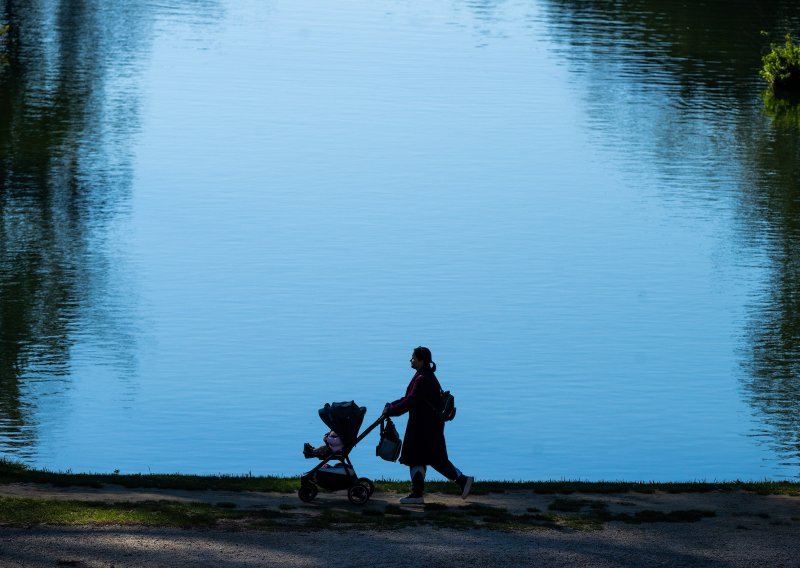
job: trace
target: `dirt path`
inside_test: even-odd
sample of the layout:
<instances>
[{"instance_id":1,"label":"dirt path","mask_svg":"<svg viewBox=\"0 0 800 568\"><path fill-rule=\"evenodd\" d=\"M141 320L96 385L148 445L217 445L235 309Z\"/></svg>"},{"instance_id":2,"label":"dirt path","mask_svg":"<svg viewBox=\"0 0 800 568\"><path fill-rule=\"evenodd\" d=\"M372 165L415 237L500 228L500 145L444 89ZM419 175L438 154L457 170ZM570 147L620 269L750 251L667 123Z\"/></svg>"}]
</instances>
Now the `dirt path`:
<instances>
[{"instance_id":1,"label":"dirt path","mask_svg":"<svg viewBox=\"0 0 800 568\"><path fill-rule=\"evenodd\" d=\"M217 566L222 567L269 566L469 566L640 567L644 566L777 567L800 567L800 497L762 496L744 492L544 495L526 491L512 491L507 493L474 496L468 502L521 515L531 511L547 511L553 504L564 509L601 508L613 515L627 514L631 519L643 511L669 512L695 510L713 514L695 522L604 522L599 530L550 529L504 530L435 528L427 525L390 530L222 530L126 527L66 527L0 528L0 566L35 568L62 566L93 567ZM133 490L110 486L98 489L56 488L44 485L11 484L0 487L0 496L115 502L167 500L233 504L242 509L282 509L289 517L314 515L325 509L360 510L348 503L344 493L321 494L312 504L302 504L295 495L249 492ZM376 492L367 506L380 509L397 503L398 494ZM457 508L465 505L458 497L434 494L427 499L443 508ZM415 514L427 514L418 507Z\"/></svg>"}]
</instances>

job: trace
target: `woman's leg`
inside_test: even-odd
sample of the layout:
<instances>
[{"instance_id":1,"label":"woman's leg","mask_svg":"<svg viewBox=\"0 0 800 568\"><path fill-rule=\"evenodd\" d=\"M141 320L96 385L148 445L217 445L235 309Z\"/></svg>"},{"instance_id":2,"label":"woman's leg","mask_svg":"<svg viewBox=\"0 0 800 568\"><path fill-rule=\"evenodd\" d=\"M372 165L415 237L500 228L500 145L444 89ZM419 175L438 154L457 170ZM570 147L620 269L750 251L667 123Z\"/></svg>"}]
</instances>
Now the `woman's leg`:
<instances>
[{"instance_id":1,"label":"woman's leg","mask_svg":"<svg viewBox=\"0 0 800 568\"><path fill-rule=\"evenodd\" d=\"M424 493L425 477L427 469L425 465L417 466L410 466L410 472L412 487L411 494L408 496L400 499L401 504L424 504Z\"/></svg>"},{"instance_id":2,"label":"woman's leg","mask_svg":"<svg viewBox=\"0 0 800 568\"><path fill-rule=\"evenodd\" d=\"M461 473L449 460L445 461L446 462L435 464L431 464L434 469L442 475L449 480L454 481L458 478Z\"/></svg>"},{"instance_id":3,"label":"woman's leg","mask_svg":"<svg viewBox=\"0 0 800 568\"><path fill-rule=\"evenodd\" d=\"M474 481L474 478L470 476L466 476L448 460L446 462L438 464L432 464L432 466L435 470L448 479L458 484L461 489L461 498L466 499L470 492Z\"/></svg>"},{"instance_id":4,"label":"woman's leg","mask_svg":"<svg viewBox=\"0 0 800 568\"><path fill-rule=\"evenodd\" d=\"M427 469L425 465L420 466L410 466L410 473L412 485L412 495L421 496L424 494L425 480Z\"/></svg>"}]
</instances>

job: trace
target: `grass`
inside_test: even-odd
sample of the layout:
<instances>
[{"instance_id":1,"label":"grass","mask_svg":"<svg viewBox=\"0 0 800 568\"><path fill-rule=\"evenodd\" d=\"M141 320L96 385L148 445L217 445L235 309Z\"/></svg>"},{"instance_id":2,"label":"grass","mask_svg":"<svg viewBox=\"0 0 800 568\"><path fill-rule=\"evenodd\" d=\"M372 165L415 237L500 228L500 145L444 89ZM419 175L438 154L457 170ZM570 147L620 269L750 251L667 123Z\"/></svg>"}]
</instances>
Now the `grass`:
<instances>
[{"instance_id":1,"label":"grass","mask_svg":"<svg viewBox=\"0 0 800 568\"><path fill-rule=\"evenodd\" d=\"M581 513L580 518L590 522L596 521L600 522L619 521L631 524L662 522L672 523L683 522L696 522L704 518L717 516L715 512L702 510L679 510L666 512L650 510L644 510L633 513L611 513L607 502L585 499L556 499L548 506L548 510L564 512Z\"/></svg>"},{"instance_id":2,"label":"grass","mask_svg":"<svg viewBox=\"0 0 800 568\"><path fill-rule=\"evenodd\" d=\"M22 464L0 458L0 484L17 482L50 484L61 487L76 486L100 488L104 485L117 485L129 488L146 488L192 490L258 491L263 492L293 493L299 488L299 478L270 476L258 477L250 475L212 475L206 476L175 474L112 474L55 472L30 468Z\"/></svg>"},{"instance_id":3,"label":"grass","mask_svg":"<svg viewBox=\"0 0 800 568\"><path fill-rule=\"evenodd\" d=\"M474 486L473 494L501 493L512 490L530 490L541 495L557 494L568 495L575 493L614 494L629 492L647 494L662 492L677 494L684 493L704 493L718 491L746 491L761 494L800 495L800 483L787 481L772 481L752 482L734 481L712 482L621 482L607 481L595 482L562 480L515 482L509 481L481 481ZM457 490L448 490L447 486L441 493L457 493Z\"/></svg>"},{"instance_id":4,"label":"grass","mask_svg":"<svg viewBox=\"0 0 800 568\"><path fill-rule=\"evenodd\" d=\"M433 502L418 510L374 500L363 507L353 506L343 496L341 501L317 501L307 506L290 498L300 485L297 477L217 476L201 476L170 474L91 474L37 470L18 463L0 459L0 484L17 483L41 483L59 486L78 486L99 487L109 484L132 488L146 488L272 492L286 494L288 500L263 509L239 508L233 501L222 501L214 504L156 501L141 503L97 503L9 497L0 498L0 526L30 526L38 524L69 525L142 525L146 526L246 528L258 530L290 530L366 528L380 530L422 525L458 529L485 528L493 530L526 530L559 529L595 530L612 521L638 524L660 522L695 522L714 515L714 511L688 510L662 512L646 510L612 513L607 502L586 498L587 494L607 495L630 492L651 493L658 491L672 493L691 493L715 491L747 491L760 494L800 495L800 483L786 481L691 483L584 482L570 480L527 482L496 481L480 482L475 486L475 495L523 490L553 496L545 512L531 506L520 515L501 508L475 503L453 506ZM407 492L409 483L405 481L381 480L375 484L378 491ZM458 493L454 483L428 483L429 492ZM578 492L582 497L569 497Z\"/></svg>"},{"instance_id":5,"label":"grass","mask_svg":"<svg viewBox=\"0 0 800 568\"><path fill-rule=\"evenodd\" d=\"M436 506L413 512L395 505L369 506L359 509L343 505L323 504L311 512L281 505L276 509L237 509L226 504L182 503L171 501L155 501L140 503L113 503L51 500L9 497L0 497L0 526L29 527L40 525L124 525L190 528L225 528L267 530L271 529L292 530L367 528L379 530L425 525L441 528L462 529L484 528L494 530L559 529L597 530L607 521L619 521L638 524L652 522L695 522L715 514L710 511L640 511L633 514L612 514L595 503L574 502L568 507L557 500L551 510L580 513L576 515L558 515L553 512L513 514L502 508L476 504L456 507ZM592 510L588 513L582 510L587 506Z\"/></svg>"},{"instance_id":6,"label":"grass","mask_svg":"<svg viewBox=\"0 0 800 568\"><path fill-rule=\"evenodd\" d=\"M116 525L189 528L222 528L262 530L290 530L367 528L381 530L418 526L457 529L524 530L559 529L597 530L607 521L621 521L629 523L658 522L694 522L714 513L705 511L676 511L665 513L650 511L612 515L592 502L577 500L564 507L564 500L556 500L551 510L580 513L576 515L558 515L552 512L528 512L516 515L503 508L472 503L464 506L449 507L441 504L429 504L422 510L411 510L394 505L371 504L362 508L350 506L346 501L340 504L322 503L315 507L301 508L291 505L279 504L276 509L239 509L226 502L215 504L154 501L139 503L115 503L53 500L10 497L0 497L0 526L29 527L40 525ZM590 513L583 511L588 505Z\"/></svg>"},{"instance_id":7,"label":"grass","mask_svg":"<svg viewBox=\"0 0 800 568\"><path fill-rule=\"evenodd\" d=\"M0 526L34 526L39 524L58 525L129 525L178 527L182 528L215 526L220 520L237 519L254 515L260 518L273 518L279 513L274 511L240 512L227 508L200 503L185 504L168 501L157 501L142 503L112 503L46 500L22 498L8 498L0 497Z\"/></svg>"},{"instance_id":8,"label":"grass","mask_svg":"<svg viewBox=\"0 0 800 568\"><path fill-rule=\"evenodd\" d=\"M299 487L299 477L256 476L250 475L211 475L205 476L177 474L119 474L56 472L31 468L20 463L0 458L0 484L15 483L35 483L50 484L61 487L78 486L99 488L105 485L117 485L129 488L151 488L184 490L251 491L285 493L295 493ZM702 493L716 491L746 491L761 494L800 495L800 483L788 481L743 482L739 481L717 482L594 482L563 480L539 481L481 481L473 486L472 495L483 495L519 490L529 490L542 495L552 494L567 495L574 493L612 494L631 492L649 494L659 491L670 493ZM379 480L374 483L378 491L408 492L409 481ZM460 490L455 484L448 482L427 482L426 489L430 492L449 494L459 494Z\"/></svg>"},{"instance_id":9,"label":"grass","mask_svg":"<svg viewBox=\"0 0 800 568\"><path fill-rule=\"evenodd\" d=\"M643 510L632 513L612 513L609 509L609 503L585 499L577 500L557 499L548 506L548 510L575 513L578 515L560 519L565 525L581 530L601 528L603 523L615 521L630 524L655 523L695 523L705 518L716 517L716 511L694 509L667 511Z\"/></svg>"},{"instance_id":10,"label":"grass","mask_svg":"<svg viewBox=\"0 0 800 568\"><path fill-rule=\"evenodd\" d=\"M548 505L548 510L566 512L580 512L585 507L593 503L592 501L588 500L564 499L557 499ZM599 502L603 505L606 503Z\"/></svg>"},{"instance_id":11,"label":"grass","mask_svg":"<svg viewBox=\"0 0 800 568\"><path fill-rule=\"evenodd\" d=\"M324 505L317 514L311 515L303 512L293 515L282 510L260 509L240 510L223 506L200 503L181 503L170 501L156 501L141 503L115 503L49 500L9 497L0 497L0 527L31 527L39 525L84 526L110 525L191 528L225 528L265 530L290 530L366 528L380 530L426 525L439 528L462 529L486 528L492 530L559 529L595 530L601 528L603 523L611 520L629 523L662 522L694 522L715 514L708 511L674 511L665 513L656 511L641 511L634 514L594 514L571 516L542 513L513 514L504 509L474 504L458 507L438 507L422 512L400 512L396 506L370 507L354 510Z\"/></svg>"}]
</instances>

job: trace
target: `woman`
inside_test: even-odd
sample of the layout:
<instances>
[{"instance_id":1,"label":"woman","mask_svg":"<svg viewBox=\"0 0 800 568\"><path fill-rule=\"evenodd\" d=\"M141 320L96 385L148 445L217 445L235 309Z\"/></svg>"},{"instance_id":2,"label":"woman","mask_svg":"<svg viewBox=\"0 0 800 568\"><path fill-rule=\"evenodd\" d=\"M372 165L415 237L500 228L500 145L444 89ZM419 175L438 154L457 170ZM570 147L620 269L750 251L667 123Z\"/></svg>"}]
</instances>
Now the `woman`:
<instances>
[{"instance_id":1,"label":"woman","mask_svg":"<svg viewBox=\"0 0 800 568\"><path fill-rule=\"evenodd\" d=\"M428 464L448 479L458 484L461 489L461 497L466 499L470 492L474 478L461 473L449 460L444 435L444 423L436 414L437 405L440 398L441 388L435 373L436 367L429 349L421 346L414 349L411 358L411 366L416 372L408 386L404 397L386 405L384 412L384 416L398 416L410 412L399 462L410 467L412 490L410 495L399 500L403 504L424 504L424 482Z\"/></svg>"}]
</instances>

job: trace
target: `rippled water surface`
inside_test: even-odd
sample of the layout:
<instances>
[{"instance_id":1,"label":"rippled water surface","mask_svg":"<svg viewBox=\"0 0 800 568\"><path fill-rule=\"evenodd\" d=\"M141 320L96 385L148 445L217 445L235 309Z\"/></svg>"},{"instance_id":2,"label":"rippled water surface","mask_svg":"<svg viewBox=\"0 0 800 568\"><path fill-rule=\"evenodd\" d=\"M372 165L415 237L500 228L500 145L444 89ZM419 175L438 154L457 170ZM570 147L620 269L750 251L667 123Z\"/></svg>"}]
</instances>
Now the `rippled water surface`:
<instances>
[{"instance_id":1,"label":"rippled water surface","mask_svg":"<svg viewBox=\"0 0 800 568\"><path fill-rule=\"evenodd\" d=\"M0 4L0 21L12 24L0 71L0 453L36 466L81 471L296 474L309 467L300 454L303 441L318 442L326 429L315 413L324 402L353 399L368 408L367 421L405 391L410 350L421 343L432 349L442 383L456 394L459 416L446 428L451 457L458 466L482 478L663 480L797 478L800 455L800 136L796 112L761 96L760 59L770 43L800 24L800 9L794 1L676 3L665 1L604 2L599 0L302 2L242 0L8 1ZM405 477L405 469L374 457L375 435L361 443L353 458L361 475Z\"/></svg>"}]
</instances>

